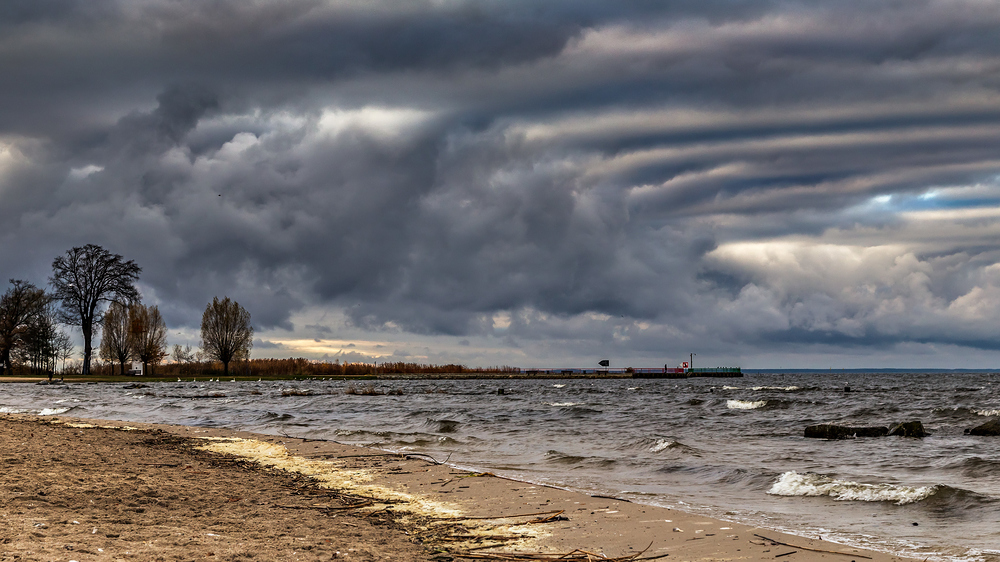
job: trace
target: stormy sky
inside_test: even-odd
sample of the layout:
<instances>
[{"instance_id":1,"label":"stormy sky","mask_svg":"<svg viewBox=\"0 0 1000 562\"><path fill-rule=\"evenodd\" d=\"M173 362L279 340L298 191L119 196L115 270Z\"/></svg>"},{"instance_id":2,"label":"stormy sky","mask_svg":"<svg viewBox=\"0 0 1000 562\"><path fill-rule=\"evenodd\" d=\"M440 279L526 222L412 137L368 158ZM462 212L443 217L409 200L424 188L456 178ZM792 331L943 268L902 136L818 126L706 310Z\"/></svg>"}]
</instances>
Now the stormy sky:
<instances>
[{"instance_id":1,"label":"stormy sky","mask_svg":"<svg viewBox=\"0 0 1000 562\"><path fill-rule=\"evenodd\" d=\"M74 246L95 243L140 264L143 300L161 307L172 343L197 344L201 315L211 297L230 295L250 311L257 332L254 356L531 366L592 366L605 357L615 366L671 366L697 352L696 366L791 367L996 367L1000 357L1000 9L982 0L829 0L822 2L747 0L425 0L6 0L0 4L0 275L45 284L54 258Z\"/></svg>"}]
</instances>

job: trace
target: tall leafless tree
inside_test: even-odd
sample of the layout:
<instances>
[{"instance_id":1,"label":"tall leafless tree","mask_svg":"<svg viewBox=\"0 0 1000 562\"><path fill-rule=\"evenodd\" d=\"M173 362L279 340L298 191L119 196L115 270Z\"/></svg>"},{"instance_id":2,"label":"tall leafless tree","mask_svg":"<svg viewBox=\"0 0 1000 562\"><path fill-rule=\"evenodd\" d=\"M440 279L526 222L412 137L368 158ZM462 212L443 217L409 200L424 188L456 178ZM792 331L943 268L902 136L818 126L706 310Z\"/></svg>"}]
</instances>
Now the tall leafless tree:
<instances>
[{"instance_id":1,"label":"tall leafless tree","mask_svg":"<svg viewBox=\"0 0 1000 562\"><path fill-rule=\"evenodd\" d=\"M49 281L54 289L54 297L61 301L59 320L65 323L82 327L84 343L83 376L90 373L93 332L95 321L100 324L102 317L102 307L104 303L116 300L129 303L138 301L139 295L134 285L142 269L133 262L96 245L90 244L82 247L75 247L53 261L53 274Z\"/></svg>"},{"instance_id":2,"label":"tall leafless tree","mask_svg":"<svg viewBox=\"0 0 1000 562\"><path fill-rule=\"evenodd\" d=\"M102 336L99 351L99 357L105 361L119 363L121 375L125 376L126 364L132 355L130 333L129 306L119 301L113 301L105 312L102 322Z\"/></svg>"},{"instance_id":3,"label":"tall leafless tree","mask_svg":"<svg viewBox=\"0 0 1000 562\"><path fill-rule=\"evenodd\" d=\"M44 315L51 298L45 291L28 282L10 279L11 286L0 299L0 374L12 368L11 359L11 353L23 340L24 336L31 328L37 318Z\"/></svg>"},{"instance_id":4,"label":"tall leafless tree","mask_svg":"<svg viewBox=\"0 0 1000 562\"><path fill-rule=\"evenodd\" d=\"M212 302L208 304L203 315L201 330L202 348L208 357L223 363L225 377L229 372L229 363L234 359L248 359L252 345L253 329L250 323L250 314L236 302L226 297L221 301L215 296Z\"/></svg>"},{"instance_id":5,"label":"tall leafless tree","mask_svg":"<svg viewBox=\"0 0 1000 562\"><path fill-rule=\"evenodd\" d=\"M147 306L140 304L135 304L129 308L129 331L130 347L134 358L142 362L144 375L151 374L149 367L159 364L166 355L167 333L166 326L157 306Z\"/></svg>"}]
</instances>

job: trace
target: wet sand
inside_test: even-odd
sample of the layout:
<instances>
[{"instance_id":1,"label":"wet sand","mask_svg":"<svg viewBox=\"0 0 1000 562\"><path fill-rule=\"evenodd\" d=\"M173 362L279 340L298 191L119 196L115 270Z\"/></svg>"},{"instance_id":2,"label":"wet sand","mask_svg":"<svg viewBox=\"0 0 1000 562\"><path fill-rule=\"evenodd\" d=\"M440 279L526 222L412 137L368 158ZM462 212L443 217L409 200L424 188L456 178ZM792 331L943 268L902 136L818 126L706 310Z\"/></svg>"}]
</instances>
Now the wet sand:
<instances>
[{"instance_id":1,"label":"wet sand","mask_svg":"<svg viewBox=\"0 0 1000 562\"><path fill-rule=\"evenodd\" d=\"M541 560L658 559L679 561L760 560L889 561L903 558L664 509L457 470L428 457L399 455L332 442L270 436L228 430L20 415L0 415L3 471L0 480L0 561L45 560L107 561L130 560L436 560Z\"/></svg>"}]
</instances>

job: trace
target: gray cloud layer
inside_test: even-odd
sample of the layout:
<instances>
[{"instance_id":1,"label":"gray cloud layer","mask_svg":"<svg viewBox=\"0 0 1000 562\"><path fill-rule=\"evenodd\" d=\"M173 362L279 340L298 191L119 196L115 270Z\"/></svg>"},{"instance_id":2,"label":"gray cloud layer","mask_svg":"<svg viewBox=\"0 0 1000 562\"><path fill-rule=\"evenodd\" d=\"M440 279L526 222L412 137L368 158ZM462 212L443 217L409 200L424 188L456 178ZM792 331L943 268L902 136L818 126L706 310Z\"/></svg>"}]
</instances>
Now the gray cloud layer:
<instances>
[{"instance_id":1,"label":"gray cloud layer","mask_svg":"<svg viewBox=\"0 0 1000 562\"><path fill-rule=\"evenodd\" d=\"M548 363L601 354L654 363L694 348L728 360L856 354L890 366L917 353L946 351L990 364L1000 333L993 320L1000 311L997 172L1000 168L1000 15L992 5L970 1L879 2L524 2L218 1L6 1L0 10L0 261L5 274L42 281L52 258L71 246L97 242L142 264L145 297L159 303L171 327L196 326L207 299L225 293L246 304L267 341L337 335L420 339L425 348L458 337L472 362ZM311 320L323 311L339 311L343 320L336 328ZM414 349L394 351L396 357L446 357Z\"/></svg>"}]
</instances>

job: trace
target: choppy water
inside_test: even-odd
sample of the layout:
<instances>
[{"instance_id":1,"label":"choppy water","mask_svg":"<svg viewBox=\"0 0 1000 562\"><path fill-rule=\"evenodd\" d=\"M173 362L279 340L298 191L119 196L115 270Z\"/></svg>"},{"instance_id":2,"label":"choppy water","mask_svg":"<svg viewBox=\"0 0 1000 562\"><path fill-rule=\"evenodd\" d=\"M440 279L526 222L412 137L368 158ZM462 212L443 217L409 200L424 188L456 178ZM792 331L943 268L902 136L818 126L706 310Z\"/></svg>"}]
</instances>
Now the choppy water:
<instances>
[{"instance_id":1,"label":"choppy water","mask_svg":"<svg viewBox=\"0 0 1000 562\"><path fill-rule=\"evenodd\" d=\"M680 509L922 558L941 559L1000 560L1000 437L964 436L964 431L1000 414L1000 374L763 374L738 379L640 380L563 380L387 381L376 383L381 390L402 390L403 395L346 395L347 381L158 383L143 389L127 389L121 384L91 384L54 387L17 384L0 385L0 411L237 428L257 432L316 438L426 453L457 466ZM922 439L891 437L835 441L804 439L803 427L817 423L881 425L919 419L933 435ZM292 389L313 395L285 395Z\"/></svg>"}]
</instances>

